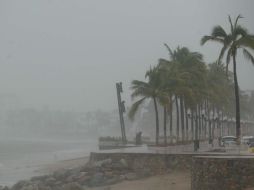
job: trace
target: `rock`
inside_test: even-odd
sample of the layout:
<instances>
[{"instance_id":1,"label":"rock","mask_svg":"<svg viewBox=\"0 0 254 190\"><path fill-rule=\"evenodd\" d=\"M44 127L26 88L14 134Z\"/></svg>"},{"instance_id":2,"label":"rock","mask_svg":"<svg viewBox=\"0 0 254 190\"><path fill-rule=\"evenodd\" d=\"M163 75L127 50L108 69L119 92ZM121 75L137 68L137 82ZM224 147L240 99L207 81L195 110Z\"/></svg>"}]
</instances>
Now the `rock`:
<instances>
[{"instance_id":1,"label":"rock","mask_svg":"<svg viewBox=\"0 0 254 190\"><path fill-rule=\"evenodd\" d=\"M106 180L105 184L110 185L116 184L117 183L121 181L123 181L118 177L114 177L112 178L111 178L107 180Z\"/></svg>"},{"instance_id":2,"label":"rock","mask_svg":"<svg viewBox=\"0 0 254 190\"><path fill-rule=\"evenodd\" d=\"M136 173L129 173L125 174L125 179L130 180L134 180L138 179L138 177Z\"/></svg>"},{"instance_id":3,"label":"rock","mask_svg":"<svg viewBox=\"0 0 254 190\"><path fill-rule=\"evenodd\" d=\"M51 187L43 185L39 185L39 190L52 190Z\"/></svg>"},{"instance_id":4,"label":"rock","mask_svg":"<svg viewBox=\"0 0 254 190\"><path fill-rule=\"evenodd\" d=\"M57 170L59 171L55 171L53 174L53 177L56 179L62 179L66 177L67 177L67 176L69 172L66 170Z\"/></svg>"},{"instance_id":5,"label":"rock","mask_svg":"<svg viewBox=\"0 0 254 190\"><path fill-rule=\"evenodd\" d=\"M45 182L47 185L53 185L56 181L57 180L53 177L50 177L46 179Z\"/></svg>"},{"instance_id":6,"label":"rock","mask_svg":"<svg viewBox=\"0 0 254 190\"><path fill-rule=\"evenodd\" d=\"M135 173L137 174L138 178L142 178L151 176L152 174L151 170L148 168L143 168L145 169L137 170Z\"/></svg>"},{"instance_id":7,"label":"rock","mask_svg":"<svg viewBox=\"0 0 254 190\"><path fill-rule=\"evenodd\" d=\"M31 184L31 182L27 180L22 180L18 182L12 187L12 190L20 190L22 187L27 186L30 184Z\"/></svg>"},{"instance_id":8,"label":"rock","mask_svg":"<svg viewBox=\"0 0 254 190\"><path fill-rule=\"evenodd\" d=\"M36 176L31 178L31 181L43 181L47 178L49 177L46 175L43 176Z\"/></svg>"},{"instance_id":9,"label":"rock","mask_svg":"<svg viewBox=\"0 0 254 190\"><path fill-rule=\"evenodd\" d=\"M113 171L107 171L105 172L104 173L105 177L110 178L114 176L114 175Z\"/></svg>"},{"instance_id":10,"label":"rock","mask_svg":"<svg viewBox=\"0 0 254 190\"><path fill-rule=\"evenodd\" d=\"M120 163L123 167L128 168L128 164L125 159L122 158L119 162L120 162Z\"/></svg>"},{"instance_id":11,"label":"rock","mask_svg":"<svg viewBox=\"0 0 254 190\"><path fill-rule=\"evenodd\" d=\"M32 185L24 186L19 190L39 190L38 185L34 184L30 184Z\"/></svg>"},{"instance_id":12,"label":"rock","mask_svg":"<svg viewBox=\"0 0 254 190\"><path fill-rule=\"evenodd\" d=\"M63 185L63 186L62 190L83 190L83 187L78 184L79 183L73 182L71 183L70 183Z\"/></svg>"},{"instance_id":13,"label":"rock","mask_svg":"<svg viewBox=\"0 0 254 190\"><path fill-rule=\"evenodd\" d=\"M0 190L8 190L10 189L6 186L0 186Z\"/></svg>"},{"instance_id":14,"label":"rock","mask_svg":"<svg viewBox=\"0 0 254 190\"><path fill-rule=\"evenodd\" d=\"M77 181L79 184L84 185L88 183L92 177L87 175L80 177Z\"/></svg>"},{"instance_id":15,"label":"rock","mask_svg":"<svg viewBox=\"0 0 254 190\"><path fill-rule=\"evenodd\" d=\"M70 183L74 181L74 176L72 175L70 176L68 176L65 181L65 182Z\"/></svg>"},{"instance_id":16,"label":"rock","mask_svg":"<svg viewBox=\"0 0 254 190\"><path fill-rule=\"evenodd\" d=\"M112 159L104 159L106 160L97 161L92 164L94 167L100 167L111 164L112 163Z\"/></svg>"},{"instance_id":17,"label":"rock","mask_svg":"<svg viewBox=\"0 0 254 190\"><path fill-rule=\"evenodd\" d=\"M97 172L99 173L94 174L94 175L91 179L89 185L92 186L99 186L103 184L105 180L104 177L103 173Z\"/></svg>"}]
</instances>

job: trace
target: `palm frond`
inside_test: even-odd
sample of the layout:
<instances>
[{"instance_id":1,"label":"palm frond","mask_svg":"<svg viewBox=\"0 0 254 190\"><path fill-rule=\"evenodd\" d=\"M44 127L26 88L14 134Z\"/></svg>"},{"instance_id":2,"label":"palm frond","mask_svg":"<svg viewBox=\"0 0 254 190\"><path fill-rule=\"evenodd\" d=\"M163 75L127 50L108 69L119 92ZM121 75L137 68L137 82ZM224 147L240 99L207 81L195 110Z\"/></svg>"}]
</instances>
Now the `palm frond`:
<instances>
[{"instance_id":1,"label":"palm frond","mask_svg":"<svg viewBox=\"0 0 254 190\"><path fill-rule=\"evenodd\" d=\"M159 59L158 64L159 69L164 68L170 64L171 62L165 59L161 59L163 58Z\"/></svg>"},{"instance_id":2,"label":"palm frond","mask_svg":"<svg viewBox=\"0 0 254 190\"><path fill-rule=\"evenodd\" d=\"M135 89L141 87L141 86L146 87L148 87L148 83L146 82L141 81L137 80L133 80L131 83L131 89Z\"/></svg>"},{"instance_id":3,"label":"palm frond","mask_svg":"<svg viewBox=\"0 0 254 190\"><path fill-rule=\"evenodd\" d=\"M230 25L231 29L231 33L233 33L234 29L234 27L230 16L229 14L228 18Z\"/></svg>"},{"instance_id":4,"label":"palm frond","mask_svg":"<svg viewBox=\"0 0 254 190\"><path fill-rule=\"evenodd\" d=\"M227 44L224 44L224 45L221 50L220 53L218 60L220 62L222 59L224 55L227 48L228 48Z\"/></svg>"},{"instance_id":5,"label":"palm frond","mask_svg":"<svg viewBox=\"0 0 254 190\"><path fill-rule=\"evenodd\" d=\"M152 89L144 87L140 87L138 88L137 88L132 92L131 97L133 99L140 96L143 97L149 97L153 95L154 94L152 90Z\"/></svg>"},{"instance_id":6,"label":"palm frond","mask_svg":"<svg viewBox=\"0 0 254 190\"><path fill-rule=\"evenodd\" d=\"M247 29L242 27L243 26L237 25L234 31L234 33L236 37L240 35L243 37L247 36L248 34L248 30Z\"/></svg>"},{"instance_id":7,"label":"palm frond","mask_svg":"<svg viewBox=\"0 0 254 190\"><path fill-rule=\"evenodd\" d=\"M234 26L236 29L238 21L240 18L245 18L239 14L236 19L235 22Z\"/></svg>"},{"instance_id":8,"label":"palm frond","mask_svg":"<svg viewBox=\"0 0 254 190\"><path fill-rule=\"evenodd\" d=\"M171 59L173 59L174 55L174 54L170 47L165 43L164 44L164 45L167 49L169 53Z\"/></svg>"},{"instance_id":9,"label":"palm frond","mask_svg":"<svg viewBox=\"0 0 254 190\"><path fill-rule=\"evenodd\" d=\"M128 116L133 122L134 118L134 117L139 107L143 102L146 98L146 97L143 98L135 102L131 107L128 113Z\"/></svg>"},{"instance_id":10,"label":"palm frond","mask_svg":"<svg viewBox=\"0 0 254 190\"><path fill-rule=\"evenodd\" d=\"M247 49L243 48L243 54L245 57L247 59L251 61L254 66L254 57L253 56Z\"/></svg>"},{"instance_id":11,"label":"palm frond","mask_svg":"<svg viewBox=\"0 0 254 190\"><path fill-rule=\"evenodd\" d=\"M227 33L225 31L222 27L218 25L219 26L215 26L212 31L212 34L210 34L214 37L222 37L223 38L227 37Z\"/></svg>"},{"instance_id":12,"label":"palm frond","mask_svg":"<svg viewBox=\"0 0 254 190\"><path fill-rule=\"evenodd\" d=\"M224 44L224 40L217 37L209 36L203 36L201 40L200 44L203 45L208 41L213 41L218 42Z\"/></svg>"},{"instance_id":13,"label":"palm frond","mask_svg":"<svg viewBox=\"0 0 254 190\"><path fill-rule=\"evenodd\" d=\"M235 42L237 45L237 46L242 47L247 47L251 49L254 49L254 37L252 35L249 35L245 36L239 39Z\"/></svg>"}]
</instances>

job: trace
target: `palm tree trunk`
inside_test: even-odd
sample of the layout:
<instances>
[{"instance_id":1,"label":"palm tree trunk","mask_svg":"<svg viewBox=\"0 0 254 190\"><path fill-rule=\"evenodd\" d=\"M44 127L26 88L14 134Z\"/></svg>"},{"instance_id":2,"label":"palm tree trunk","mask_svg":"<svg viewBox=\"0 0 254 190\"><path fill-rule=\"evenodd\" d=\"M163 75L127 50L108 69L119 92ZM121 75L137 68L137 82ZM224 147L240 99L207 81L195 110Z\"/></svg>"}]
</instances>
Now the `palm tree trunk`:
<instances>
[{"instance_id":1,"label":"palm tree trunk","mask_svg":"<svg viewBox=\"0 0 254 190\"><path fill-rule=\"evenodd\" d=\"M207 139L207 127L208 119L207 121L208 109L208 100L205 100L205 114L204 121L205 125L204 123L204 129L205 139Z\"/></svg>"},{"instance_id":2,"label":"palm tree trunk","mask_svg":"<svg viewBox=\"0 0 254 190\"><path fill-rule=\"evenodd\" d=\"M199 125L198 118L198 104L195 111L195 135L194 140L199 140L199 126L198 123Z\"/></svg>"},{"instance_id":3,"label":"palm tree trunk","mask_svg":"<svg viewBox=\"0 0 254 190\"><path fill-rule=\"evenodd\" d=\"M173 141L173 108L172 97L170 94L170 111L169 109L170 113L170 140L171 142L170 143L174 142Z\"/></svg>"},{"instance_id":4,"label":"palm tree trunk","mask_svg":"<svg viewBox=\"0 0 254 190\"><path fill-rule=\"evenodd\" d=\"M158 113L158 109L156 99L157 98L153 97L155 111L156 121L156 145L160 144L159 143L159 122Z\"/></svg>"},{"instance_id":5,"label":"palm tree trunk","mask_svg":"<svg viewBox=\"0 0 254 190\"><path fill-rule=\"evenodd\" d=\"M201 139L201 108L200 107L202 106L198 105L198 126L199 130L197 131L199 131L198 136L199 134L199 139Z\"/></svg>"},{"instance_id":6,"label":"palm tree trunk","mask_svg":"<svg viewBox=\"0 0 254 190\"><path fill-rule=\"evenodd\" d=\"M194 137L194 118L193 109L191 109L191 138L193 141Z\"/></svg>"},{"instance_id":7,"label":"palm tree trunk","mask_svg":"<svg viewBox=\"0 0 254 190\"><path fill-rule=\"evenodd\" d=\"M212 119L213 123L212 130L212 137L214 140L215 136L215 108L213 104L213 112Z\"/></svg>"},{"instance_id":8,"label":"palm tree trunk","mask_svg":"<svg viewBox=\"0 0 254 190\"><path fill-rule=\"evenodd\" d=\"M188 142L189 138L189 134L188 136L189 130L188 119L188 115L187 111L188 111L186 104L185 105L185 115L186 129L186 139Z\"/></svg>"},{"instance_id":9,"label":"palm tree trunk","mask_svg":"<svg viewBox=\"0 0 254 190\"><path fill-rule=\"evenodd\" d=\"M175 96L176 106L177 121L177 125L176 128L177 126L176 131L176 138L178 143L179 141L179 109L178 100L177 96Z\"/></svg>"},{"instance_id":10,"label":"palm tree trunk","mask_svg":"<svg viewBox=\"0 0 254 190\"><path fill-rule=\"evenodd\" d=\"M212 144L212 134L211 123L210 112L210 108L208 106L208 101L207 103L207 113L208 127L208 132L209 144Z\"/></svg>"},{"instance_id":11,"label":"palm tree trunk","mask_svg":"<svg viewBox=\"0 0 254 190\"><path fill-rule=\"evenodd\" d=\"M167 121L166 123L167 119L167 110L165 105L164 108L164 144L166 147L167 143L167 131L166 127Z\"/></svg>"},{"instance_id":12,"label":"palm tree trunk","mask_svg":"<svg viewBox=\"0 0 254 190\"><path fill-rule=\"evenodd\" d=\"M240 106L239 93L239 89L237 76L236 69L236 52L234 52L233 55L233 65L234 81L235 92L236 110L236 135L238 143L240 143L241 128L240 123Z\"/></svg>"},{"instance_id":13,"label":"palm tree trunk","mask_svg":"<svg viewBox=\"0 0 254 190\"><path fill-rule=\"evenodd\" d=\"M184 98L180 97L180 105L181 119L181 126L182 138L182 142L186 141L185 140L185 133L184 128L185 130L184 121L184 112L183 99Z\"/></svg>"},{"instance_id":14,"label":"palm tree trunk","mask_svg":"<svg viewBox=\"0 0 254 190\"><path fill-rule=\"evenodd\" d=\"M222 135L223 137L225 133L224 122L224 113L222 111L221 123Z\"/></svg>"}]
</instances>

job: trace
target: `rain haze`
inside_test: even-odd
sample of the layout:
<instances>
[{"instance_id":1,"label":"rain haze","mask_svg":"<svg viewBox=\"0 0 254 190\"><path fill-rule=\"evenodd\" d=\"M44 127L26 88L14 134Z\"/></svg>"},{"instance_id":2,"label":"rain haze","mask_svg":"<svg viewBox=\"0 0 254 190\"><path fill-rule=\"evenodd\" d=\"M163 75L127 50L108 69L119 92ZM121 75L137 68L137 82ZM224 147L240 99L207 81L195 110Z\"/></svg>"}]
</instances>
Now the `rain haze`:
<instances>
[{"instance_id":1,"label":"rain haze","mask_svg":"<svg viewBox=\"0 0 254 190\"><path fill-rule=\"evenodd\" d=\"M15 96L18 102L25 107L47 107L55 109L87 111L100 109L105 110L115 109L117 105L116 101L115 82L122 81L125 93L125 98L130 104L129 87L132 79L144 79L144 71L152 65L156 65L159 59L168 55L163 43L167 43L173 48L179 46L186 46L194 50L203 53L206 62L214 62L221 47L216 44L208 44L201 48L200 44L201 36L210 33L212 26L219 24L228 27L227 15L234 17L241 13L245 18L240 22L254 33L253 12L254 1L250 0L242 2L237 0L223 1L218 0L212 1L197 0L187 1L180 0L158 1L145 0L135 1L119 1L115 0L103 1L89 1L77 0L73 1L61 0L34 1L24 0L8 1L0 0L0 21L1 25L0 38L0 94ZM254 66L240 58L241 63L238 70L241 89L254 89Z\"/></svg>"},{"instance_id":2,"label":"rain haze","mask_svg":"<svg viewBox=\"0 0 254 190\"><path fill-rule=\"evenodd\" d=\"M91 187L118 184L105 189L111 190L126 189L150 189L163 190L169 186L176 190L187 190L199 183L198 177L204 177L195 169L214 166L205 162L196 167L193 166L192 159L201 154L207 156L220 153L226 158L233 154L249 156L254 161L254 80L254 46L254 21L254 0L127 0L0 0L0 182L0 189L11 190L43 190L70 189L87 190ZM233 58L229 65L230 75L218 60L222 45L217 43L207 43L201 46L201 38L212 33L213 26L221 25L231 35L227 36L219 29L219 39L212 37L207 41L216 40L230 45L231 58L237 57L237 73L240 91L236 90L238 85L233 77ZM254 179L254 164L245 170L241 168L236 171L253 171L240 180ZM230 27L229 16L235 21L239 13L243 18L238 19L240 26ZM235 167L243 166L231 160L222 165L229 166L222 171ZM236 53L234 48L246 47L246 54ZM213 180L218 184L225 184L220 176ZM41 175L33 180L19 183L18 181ZM111 157L116 152L120 154L119 158ZM218 170L207 168L202 172ZM247 187L248 181L244 183L236 183ZM149 162L151 154L156 155ZM226 180L230 181L230 177L226 176ZM222 62L226 62L224 55ZM238 179L233 176L232 181Z\"/></svg>"}]
</instances>

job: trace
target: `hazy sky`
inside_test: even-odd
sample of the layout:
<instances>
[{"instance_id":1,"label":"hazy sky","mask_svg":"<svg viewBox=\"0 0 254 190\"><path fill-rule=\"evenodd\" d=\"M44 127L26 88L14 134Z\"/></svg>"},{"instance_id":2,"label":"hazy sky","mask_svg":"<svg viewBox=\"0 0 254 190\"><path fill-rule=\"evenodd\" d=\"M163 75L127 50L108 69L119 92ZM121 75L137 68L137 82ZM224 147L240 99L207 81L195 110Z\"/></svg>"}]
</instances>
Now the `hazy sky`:
<instances>
[{"instance_id":1,"label":"hazy sky","mask_svg":"<svg viewBox=\"0 0 254 190\"><path fill-rule=\"evenodd\" d=\"M109 110L117 107L115 87L115 82L122 81L125 93L124 97L129 104L129 87L132 79L144 79L144 73L151 65L155 65L160 57L167 58L167 52L163 45L164 41L174 48L178 45L189 47L191 50L203 53L207 62L213 61L217 58L220 46L208 44L203 47L200 46L200 39L203 35L210 34L212 27L218 24L228 27L227 17L230 13L234 17L241 13L245 18L241 20L241 24L247 27L251 33L254 33L253 10L254 0L162 0L106 0L0 0L0 93L19 97L24 106L34 106L39 107L48 106L55 109L91 110L102 109ZM240 57L238 61L238 71L241 89L254 89L254 67Z\"/></svg>"}]
</instances>

